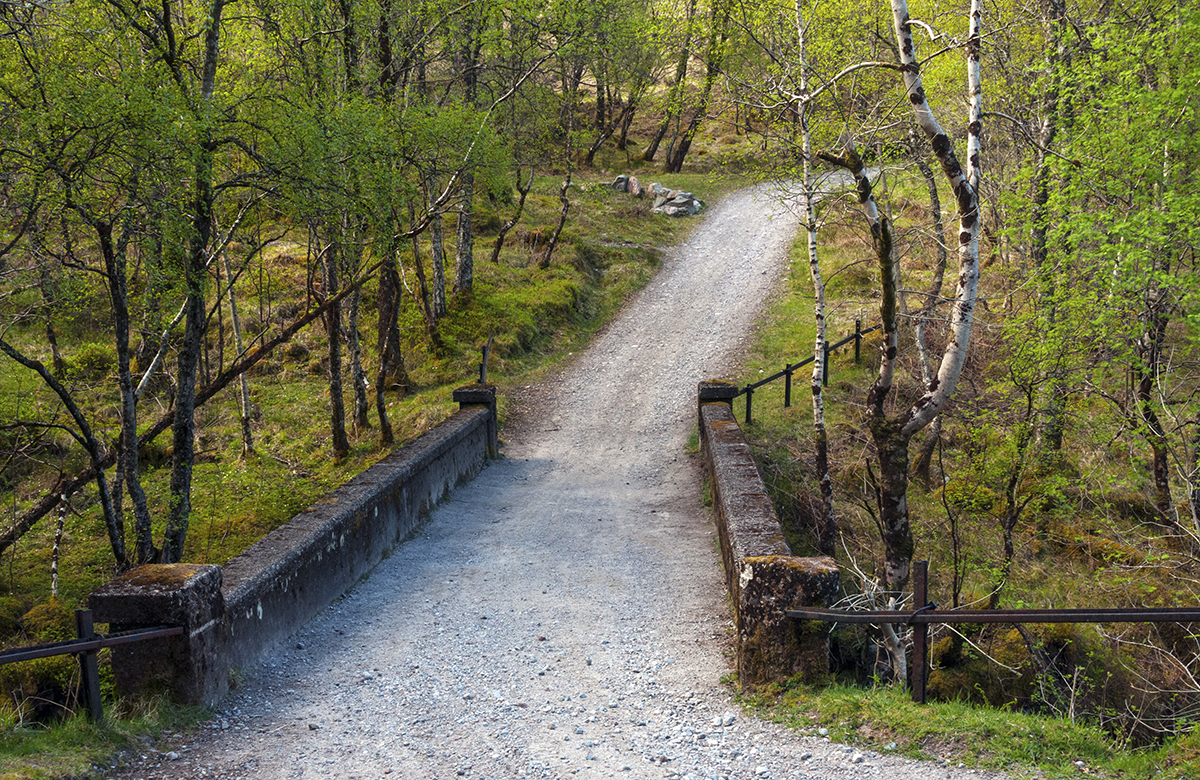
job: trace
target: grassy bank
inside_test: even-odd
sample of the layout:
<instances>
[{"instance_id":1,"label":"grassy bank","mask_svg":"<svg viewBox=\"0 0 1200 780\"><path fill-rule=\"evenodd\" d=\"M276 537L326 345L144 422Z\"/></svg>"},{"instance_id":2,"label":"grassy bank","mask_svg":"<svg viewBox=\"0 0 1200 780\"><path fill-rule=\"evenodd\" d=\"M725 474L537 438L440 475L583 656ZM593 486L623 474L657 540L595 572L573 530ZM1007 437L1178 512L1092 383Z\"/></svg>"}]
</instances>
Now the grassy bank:
<instances>
[{"instance_id":1,"label":"grassy bank","mask_svg":"<svg viewBox=\"0 0 1200 780\"><path fill-rule=\"evenodd\" d=\"M1200 697L1190 671L1198 658L1194 634L1187 625L1078 625L936 629L931 638L930 706L917 707L900 688L880 685L880 638L867 628L839 626L832 633L833 655L829 687L796 686L759 692L746 701L792 726L885 752L1013 771L1022 776L1195 777L1200 773L1200 738L1191 730ZM1184 606L1195 602L1195 557L1185 541L1164 535L1147 497L1147 470L1131 448L1116 447L1121 425L1098 397L1086 399L1062 456L1050 460L1022 456L1015 417L1021 407L1019 348L1002 341L1007 313L983 309L972 337L972 356L949 409L928 488L914 478L907 493L917 559L931 560L930 595L945 607L984 608L993 599L1002 607ZM872 485L878 473L865 416L866 395L878 368L879 334L870 335L855 365L852 345L833 355L825 398L837 512L843 596L854 597L881 571L883 555ZM798 554L812 554L811 516L820 499L813 467L811 375L806 367L794 377L791 408L783 408L783 380L756 391L748 438L793 550ZM830 342L852 331L856 317L873 326L879 318L869 240L852 204L827 203L819 243L830 303ZM763 320L738 381L747 384L813 353L812 289L803 235L794 248L789 284ZM914 237L905 264L904 288L927 290L934 256L918 237L929 232L928 213L898 185L893 197L898 234ZM922 391L910 319L901 319L899 362L888 413L906 408ZM1009 483L1021 510L1012 528L1012 558L1007 568L1003 541ZM1005 269L993 267L982 296L1001 300Z\"/></svg>"}]
</instances>

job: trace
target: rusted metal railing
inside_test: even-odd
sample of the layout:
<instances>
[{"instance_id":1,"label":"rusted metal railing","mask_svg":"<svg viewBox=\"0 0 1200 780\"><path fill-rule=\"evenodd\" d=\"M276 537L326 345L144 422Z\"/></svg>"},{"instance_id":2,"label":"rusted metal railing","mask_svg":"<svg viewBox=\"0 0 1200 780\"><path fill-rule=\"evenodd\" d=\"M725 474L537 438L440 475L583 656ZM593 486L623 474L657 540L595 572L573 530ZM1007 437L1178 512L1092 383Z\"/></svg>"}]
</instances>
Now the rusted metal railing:
<instances>
[{"instance_id":1,"label":"rusted metal railing","mask_svg":"<svg viewBox=\"0 0 1200 780\"><path fill-rule=\"evenodd\" d=\"M927 593L928 561L914 562L913 579L915 609L906 611L885 610L873 611L857 611L809 608L786 610L788 618L859 624L889 624L912 625L913 631L912 699L919 703L925 703L928 666L928 625L934 624L982 623L1003 624L1030 623L1079 623L1192 622L1200 621L1200 608L1095 608L1073 609L1025 609L938 611L938 604L929 601Z\"/></svg>"},{"instance_id":2,"label":"rusted metal railing","mask_svg":"<svg viewBox=\"0 0 1200 780\"><path fill-rule=\"evenodd\" d=\"M80 609L75 611L77 639L39 645L14 648L0 651L0 665L61 655L76 655L80 665L81 675L81 690L89 719L98 722L103 718L97 655L101 649L139 641L181 635L185 630L181 627L160 627L134 630L107 635L97 634L94 630L91 610Z\"/></svg>"},{"instance_id":3,"label":"rusted metal railing","mask_svg":"<svg viewBox=\"0 0 1200 780\"><path fill-rule=\"evenodd\" d=\"M781 378L785 378L784 407L789 408L791 404L792 376L793 372L813 362L816 356L810 356L794 364L786 364L783 370L756 382L745 386L737 395L746 395L745 416L745 423L750 425L752 418L753 393L759 388ZM860 360L861 344L864 336L883 327L879 324L863 330L860 319L856 319L854 332L841 340L831 344L827 342L824 348L823 384L828 387L829 379L829 359L830 353L853 341L856 365Z\"/></svg>"}]
</instances>

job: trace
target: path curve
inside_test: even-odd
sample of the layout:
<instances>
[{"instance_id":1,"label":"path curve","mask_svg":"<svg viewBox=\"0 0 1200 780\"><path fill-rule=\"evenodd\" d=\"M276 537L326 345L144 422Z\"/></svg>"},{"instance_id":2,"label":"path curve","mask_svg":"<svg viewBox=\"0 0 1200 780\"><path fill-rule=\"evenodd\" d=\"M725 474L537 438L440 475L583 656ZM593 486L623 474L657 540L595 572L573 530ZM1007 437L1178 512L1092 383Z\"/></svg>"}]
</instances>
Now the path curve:
<instances>
[{"instance_id":1,"label":"path curve","mask_svg":"<svg viewBox=\"0 0 1200 780\"><path fill-rule=\"evenodd\" d=\"M285 655L248 676L214 721L198 734L155 746L178 756L168 759L151 749L123 776L143 778L727 778L951 778L956 770L844 748L817 737L803 737L739 712L721 678L729 673L732 627L711 515L700 504L700 469L683 448L693 424L697 381L728 374L763 304L787 270L787 251L799 221L762 187L732 193L709 210L689 241L669 254L660 273L590 347L542 385L522 389L514 416L519 421L503 432L505 455L434 513L431 521L343 599L323 612L289 643Z\"/></svg>"}]
</instances>

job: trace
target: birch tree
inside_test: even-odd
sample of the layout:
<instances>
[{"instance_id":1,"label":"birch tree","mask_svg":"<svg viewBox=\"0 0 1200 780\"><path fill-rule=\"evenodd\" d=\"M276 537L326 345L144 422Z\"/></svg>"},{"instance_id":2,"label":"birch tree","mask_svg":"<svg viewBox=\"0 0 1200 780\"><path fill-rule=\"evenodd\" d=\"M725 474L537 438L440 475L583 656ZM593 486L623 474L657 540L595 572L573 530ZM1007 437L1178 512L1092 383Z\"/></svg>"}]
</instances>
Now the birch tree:
<instances>
[{"instance_id":1,"label":"birch tree","mask_svg":"<svg viewBox=\"0 0 1200 780\"><path fill-rule=\"evenodd\" d=\"M896 283L894 243L890 221L881 215L875 202L872 187L852 138L847 139L842 155L822 154L823 158L850 171L871 230L881 283L880 314L884 333L879 372L867 394L867 419L881 469L875 487L884 552L884 584L895 600L908 584L914 545L907 503L909 475L909 444L913 436L928 425L942 412L955 390L965 362L974 315L979 275L979 205L980 147L982 124L982 93L980 81L980 36L983 0L972 0L966 49L968 98L970 110L966 147L967 167L961 166L949 136L937 120L926 96L906 0L892 0L892 17L905 93L921 131L927 138L957 201L959 273L947 341L936 374L928 383L924 393L909 409L893 414L886 409L899 352L898 329L899 292ZM892 647L894 668L902 668L903 654Z\"/></svg>"},{"instance_id":2,"label":"birch tree","mask_svg":"<svg viewBox=\"0 0 1200 780\"><path fill-rule=\"evenodd\" d=\"M817 548L821 554L831 556L836 553L836 520L824 409L823 380L825 369L827 335L825 293L818 252L817 223L812 165L812 142L809 124L809 68L806 45L807 26L804 20L801 0L796 0L795 11L800 79L800 98L796 101L801 131L803 169L802 174L802 194L804 201L804 223L807 235L807 250L814 295L814 319L816 324L811 381L815 457L818 485L822 500L821 516L816 523Z\"/></svg>"}]
</instances>

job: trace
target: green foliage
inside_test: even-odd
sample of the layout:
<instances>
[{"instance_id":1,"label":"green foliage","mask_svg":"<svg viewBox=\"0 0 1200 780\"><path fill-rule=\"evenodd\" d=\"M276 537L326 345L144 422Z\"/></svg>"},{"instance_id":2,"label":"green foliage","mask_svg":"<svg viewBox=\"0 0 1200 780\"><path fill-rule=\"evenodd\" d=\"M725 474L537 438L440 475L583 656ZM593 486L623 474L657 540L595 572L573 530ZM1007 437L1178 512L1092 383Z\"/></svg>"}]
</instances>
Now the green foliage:
<instances>
[{"instance_id":1,"label":"green foliage","mask_svg":"<svg viewBox=\"0 0 1200 780\"><path fill-rule=\"evenodd\" d=\"M78 351L71 357L67 365L67 372L69 377L77 381L86 382L99 382L109 377L116 367L116 361L112 346L98 343L85 343L79 347Z\"/></svg>"}]
</instances>

